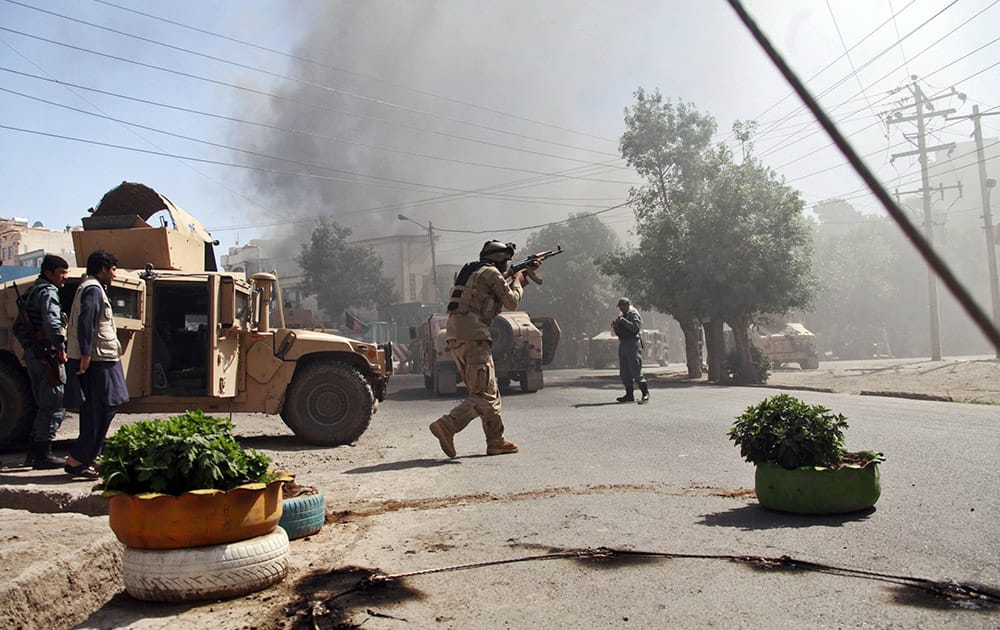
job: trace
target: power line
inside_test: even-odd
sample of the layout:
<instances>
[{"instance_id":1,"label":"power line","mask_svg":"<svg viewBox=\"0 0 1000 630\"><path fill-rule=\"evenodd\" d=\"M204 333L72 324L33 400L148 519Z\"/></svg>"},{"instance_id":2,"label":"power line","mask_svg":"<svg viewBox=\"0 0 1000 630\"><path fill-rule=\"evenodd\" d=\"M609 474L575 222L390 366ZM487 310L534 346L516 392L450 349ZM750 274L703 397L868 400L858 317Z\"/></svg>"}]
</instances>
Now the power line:
<instances>
[{"instance_id":1,"label":"power line","mask_svg":"<svg viewBox=\"0 0 1000 630\"><path fill-rule=\"evenodd\" d=\"M314 109L380 123L409 130L503 149L516 152L580 163L593 164L592 161L530 150L449 133L437 130L430 130L385 119L332 108L269 92L214 79L179 70L172 69L101 52L27 33L6 27L0 25L0 30L55 45L171 74L274 99L292 103ZM616 154L587 149L581 149L588 152L619 158Z\"/></svg>"},{"instance_id":2,"label":"power line","mask_svg":"<svg viewBox=\"0 0 1000 630\"><path fill-rule=\"evenodd\" d=\"M70 87L80 89L153 106L272 130L371 149L396 154L506 171L526 173L550 177L611 184L630 185L634 182L618 180L587 178L522 168L503 166L467 160L462 160L397 149L299 130L291 129L274 125L227 116L126 95L27 73L0 66L0 71ZM76 108L12 90L3 90L17 95L55 106L73 110L88 115L94 114ZM105 116L114 121L142 127L136 123L129 123ZM171 134L160 129L151 129L163 133Z\"/></svg>"},{"instance_id":3,"label":"power line","mask_svg":"<svg viewBox=\"0 0 1000 630\"><path fill-rule=\"evenodd\" d=\"M64 135L33 130L0 124L0 128L30 134L147 154L152 155L221 166L225 166L269 173L362 185L365 183L345 178L308 173L284 171L277 169L235 163L150 150ZM390 185L394 183L408 184L400 180L369 175L356 175L387 182L383 184L370 184L386 188L402 190L420 190L424 188L434 189L530 203L546 203L550 205L562 205L576 207L591 207L577 204L566 204L542 198L534 198L526 196L508 195L470 191L440 186L415 184L415 188ZM302 165L313 166L299 161L283 158L271 158ZM333 171L351 174L351 172L328 167L317 167ZM222 147L226 145L216 145Z\"/></svg>"},{"instance_id":4,"label":"power line","mask_svg":"<svg viewBox=\"0 0 1000 630\"><path fill-rule=\"evenodd\" d=\"M405 106L379 98L370 97L350 92L319 83L266 70L262 68L226 59L190 49L166 43L162 41L137 35L91 22L25 4L16 0L4 0L9 3L119 35L188 54L288 81L366 102L373 105L441 119L454 123L534 141L547 143L566 148L583 151L591 151L591 149L542 139L511 131L459 119L428 111Z\"/></svg>"},{"instance_id":5,"label":"power line","mask_svg":"<svg viewBox=\"0 0 1000 630\"><path fill-rule=\"evenodd\" d=\"M317 61L309 58L264 46L151 14L103 0L93 0L94 2L183 28L281 56L286 58L304 62L323 68L366 79L425 96L506 117L608 142L618 143L616 140L596 135L513 114L500 110L423 90L344 68Z\"/></svg>"}]
</instances>

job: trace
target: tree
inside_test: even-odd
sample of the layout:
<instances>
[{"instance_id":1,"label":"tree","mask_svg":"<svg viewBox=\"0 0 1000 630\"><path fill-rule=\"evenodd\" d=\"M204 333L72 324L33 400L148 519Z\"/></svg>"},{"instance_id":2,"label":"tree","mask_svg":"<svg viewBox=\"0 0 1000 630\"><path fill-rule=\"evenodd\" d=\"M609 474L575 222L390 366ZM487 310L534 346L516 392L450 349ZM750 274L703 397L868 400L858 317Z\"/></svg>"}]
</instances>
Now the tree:
<instances>
[{"instance_id":1,"label":"tree","mask_svg":"<svg viewBox=\"0 0 1000 630\"><path fill-rule=\"evenodd\" d=\"M679 323L685 338L685 352L689 375L694 378L701 376L701 365L699 323L702 315L695 306L700 300L689 292L700 290L686 281L686 268L692 253L679 246L690 244L688 225L683 208L700 186L700 174L704 166L703 156L716 129L716 124L712 116L700 114L691 103L664 101L658 90L649 95L640 87L635 93L635 104L625 110L626 130L620 142L620 151L628 164L647 182L630 190L630 201L637 220L636 232L641 245L633 250L621 250L604 257L600 264L603 271L617 280L640 308L652 308L672 315ZM670 248L658 249L659 243L670 243Z\"/></svg>"},{"instance_id":2,"label":"tree","mask_svg":"<svg viewBox=\"0 0 1000 630\"><path fill-rule=\"evenodd\" d=\"M302 245L296 261L304 273L303 286L304 295L316 295L319 307L330 317L338 317L350 307L365 307L385 305L398 301L391 280L382 276L382 260L369 248L347 243L351 230L321 217L312 233L310 242Z\"/></svg>"},{"instance_id":3,"label":"tree","mask_svg":"<svg viewBox=\"0 0 1000 630\"><path fill-rule=\"evenodd\" d=\"M722 333L724 322L733 329L738 362L737 376L752 380L749 327L761 315L808 307L814 290L811 268L811 237L802 215L803 203L798 194L752 157L753 124L737 123L733 129L743 145L744 161L736 163L729 148L709 145L716 124L711 116L699 114L692 104L664 102L658 91L649 96L639 89L634 107L626 109L626 131L620 144L623 156L647 182L629 191L636 217L639 245L635 250L617 252L604 260L601 267L647 304L676 317L684 333L690 377L700 376L700 357L697 352L698 321L705 326L710 379L723 380L726 351Z\"/></svg>"},{"instance_id":4,"label":"tree","mask_svg":"<svg viewBox=\"0 0 1000 630\"><path fill-rule=\"evenodd\" d=\"M711 153L713 166L705 180L706 197L694 222L702 227L699 240L703 247L713 246L714 253L699 260L699 281L707 291L711 301L704 306L713 320L727 322L733 331L738 382L756 382L758 376L752 365L749 331L752 324L761 317L810 307L816 284L812 269L812 234L803 216L804 204L798 192L784 184L774 171L758 162L744 145L744 162L736 164L729 150L720 146Z\"/></svg>"},{"instance_id":5,"label":"tree","mask_svg":"<svg viewBox=\"0 0 1000 630\"><path fill-rule=\"evenodd\" d=\"M544 227L530 236L525 249L526 254L553 249L560 244L566 250L561 254L544 262L539 274L544 279L544 285L526 290L522 304L525 311L555 315L564 333L569 336L590 336L609 328L614 306L614 291L609 278L603 275L595 262L597 258L614 250L618 244L617 236L597 216L581 213L571 214L568 221Z\"/></svg>"}]
</instances>

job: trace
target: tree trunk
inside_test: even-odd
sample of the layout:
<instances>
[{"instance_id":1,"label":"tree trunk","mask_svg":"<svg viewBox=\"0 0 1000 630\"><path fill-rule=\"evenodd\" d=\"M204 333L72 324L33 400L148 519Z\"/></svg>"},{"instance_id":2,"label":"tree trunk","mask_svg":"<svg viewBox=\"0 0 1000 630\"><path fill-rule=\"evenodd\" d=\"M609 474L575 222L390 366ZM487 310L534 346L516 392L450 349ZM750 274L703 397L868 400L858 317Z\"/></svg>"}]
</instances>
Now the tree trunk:
<instances>
[{"instance_id":1,"label":"tree trunk","mask_svg":"<svg viewBox=\"0 0 1000 630\"><path fill-rule=\"evenodd\" d=\"M682 318L675 318L679 323L684 335L686 361L688 372L688 378L697 379L702 376L701 337L701 326L697 319L693 318L684 317Z\"/></svg>"},{"instance_id":2,"label":"tree trunk","mask_svg":"<svg viewBox=\"0 0 1000 630\"><path fill-rule=\"evenodd\" d=\"M734 344L737 356L737 368L733 384L750 384L760 382L754 371L750 346L749 327L750 321L748 316L737 316L728 321L733 333Z\"/></svg>"},{"instance_id":3,"label":"tree trunk","mask_svg":"<svg viewBox=\"0 0 1000 630\"><path fill-rule=\"evenodd\" d=\"M708 380L715 382L724 382L728 377L725 367L726 348L723 333L723 323L721 319L713 319L704 323L706 338L706 345L708 365Z\"/></svg>"}]
</instances>

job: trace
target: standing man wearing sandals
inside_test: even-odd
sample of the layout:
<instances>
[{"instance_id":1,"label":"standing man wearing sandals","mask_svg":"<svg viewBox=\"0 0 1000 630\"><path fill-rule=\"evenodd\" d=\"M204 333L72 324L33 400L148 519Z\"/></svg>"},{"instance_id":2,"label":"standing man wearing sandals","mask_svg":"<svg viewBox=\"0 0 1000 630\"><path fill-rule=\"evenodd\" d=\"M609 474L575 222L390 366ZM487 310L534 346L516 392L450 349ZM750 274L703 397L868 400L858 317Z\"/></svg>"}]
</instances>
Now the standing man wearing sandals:
<instances>
[{"instance_id":1,"label":"standing man wearing sandals","mask_svg":"<svg viewBox=\"0 0 1000 630\"><path fill-rule=\"evenodd\" d=\"M129 400L125 379L120 360L121 348L106 288L114 279L118 261L114 255L102 250L94 250L87 259L87 275L77 290L71 309L69 321L67 351L69 362L66 402L67 406L79 405L80 421L80 435L71 449L64 468L69 475L95 480L98 476L93 464L101 452L106 434L119 406Z\"/></svg>"}]
</instances>

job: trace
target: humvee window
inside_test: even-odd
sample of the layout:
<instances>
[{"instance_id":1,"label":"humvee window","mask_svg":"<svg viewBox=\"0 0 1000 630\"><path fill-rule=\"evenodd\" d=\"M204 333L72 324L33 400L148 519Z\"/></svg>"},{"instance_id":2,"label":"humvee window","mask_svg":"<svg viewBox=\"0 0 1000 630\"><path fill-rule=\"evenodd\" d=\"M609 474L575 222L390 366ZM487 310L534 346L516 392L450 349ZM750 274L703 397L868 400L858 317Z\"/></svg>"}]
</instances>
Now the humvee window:
<instances>
[{"instance_id":1,"label":"humvee window","mask_svg":"<svg viewBox=\"0 0 1000 630\"><path fill-rule=\"evenodd\" d=\"M111 302L113 315L117 318L140 319L140 293L133 290L115 286L111 286L108 291L108 296Z\"/></svg>"}]
</instances>

